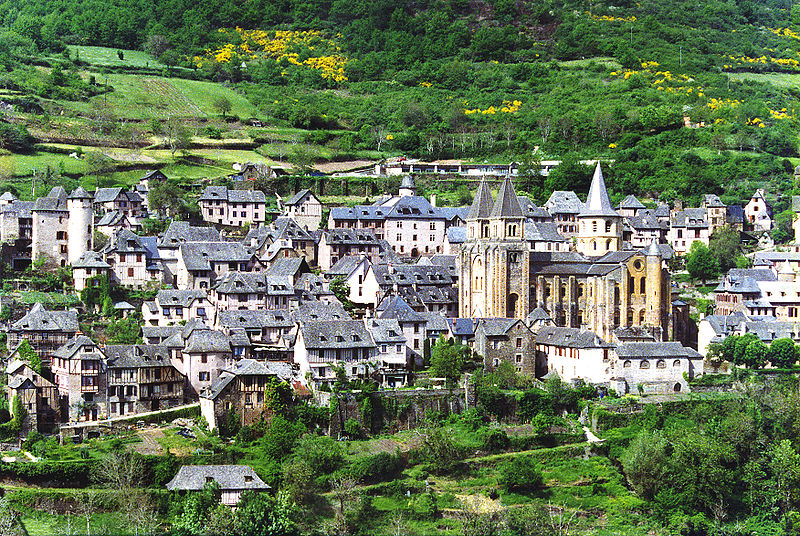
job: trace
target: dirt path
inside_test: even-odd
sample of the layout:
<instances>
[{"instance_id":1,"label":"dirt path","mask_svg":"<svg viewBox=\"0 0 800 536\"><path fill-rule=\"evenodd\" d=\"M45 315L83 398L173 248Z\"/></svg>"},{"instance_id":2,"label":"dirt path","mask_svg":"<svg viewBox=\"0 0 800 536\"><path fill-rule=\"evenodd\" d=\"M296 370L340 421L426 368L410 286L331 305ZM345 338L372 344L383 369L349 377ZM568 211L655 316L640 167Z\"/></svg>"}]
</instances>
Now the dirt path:
<instances>
[{"instance_id":1,"label":"dirt path","mask_svg":"<svg viewBox=\"0 0 800 536\"><path fill-rule=\"evenodd\" d=\"M142 443L135 443L130 445L130 449L140 454L147 455L159 455L165 453L163 448L157 440L165 437L164 432L159 428L151 428L149 429L139 430L137 433L142 440Z\"/></svg>"}]
</instances>

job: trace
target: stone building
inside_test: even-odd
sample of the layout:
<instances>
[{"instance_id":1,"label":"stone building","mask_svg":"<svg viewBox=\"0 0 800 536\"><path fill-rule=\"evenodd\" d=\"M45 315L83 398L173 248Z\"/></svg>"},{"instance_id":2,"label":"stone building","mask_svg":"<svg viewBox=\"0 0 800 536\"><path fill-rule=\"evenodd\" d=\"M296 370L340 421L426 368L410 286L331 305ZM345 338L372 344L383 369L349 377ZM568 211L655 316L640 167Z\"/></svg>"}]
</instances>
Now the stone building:
<instances>
[{"instance_id":1,"label":"stone building","mask_svg":"<svg viewBox=\"0 0 800 536\"><path fill-rule=\"evenodd\" d=\"M45 257L53 260L62 266L77 262L85 252L92 250L93 238L93 221L92 196L80 186L68 196L63 187L53 187L48 196L36 199L32 211L32 235L31 254L33 260Z\"/></svg>"},{"instance_id":2,"label":"stone building","mask_svg":"<svg viewBox=\"0 0 800 536\"><path fill-rule=\"evenodd\" d=\"M9 408L13 413L14 405L10 402L17 396L26 412L26 418L22 425L23 430L36 430L40 432L51 433L55 424L60 421L58 395L57 386L32 369L29 364L18 359L10 359L5 370L7 376L6 389Z\"/></svg>"},{"instance_id":3,"label":"stone building","mask_svg":"<svg viewBox=\"0 0 800 536\"><path fill-rule=\"evenodd\" d=\"M211 431L217 427L224 416L233 410L239 418L239 425L244 426L251 425L260 419L265 409L264 402L265 389L268 383L275 380L290 383L293 377L291 364L279 362L262 363L251 359L244 359L221 371L218 379L206 390L200 394L201 413L205 418Z\"/></svg>"},{"instance_id":4,"label":"stone building","mask_svg":"<svg viewBox=\"0 0 800 536\"><path fill-rule=\"evenodd\" d=\"M32 348L40 357L45 367L49 364L51 355L77 333L79 329L78 316L76 311L50 311L44 308L41 303L36 303L25 316L11 325L8 330L7 347L10 351L16 349L23 340L27 340Z\"/></svg>"},{"instance_id":5,"label":"stone building","mask_svg":"<svg viewBox=\"0 0 800 536\"><path fill-rule=\"evenodd\" d=\"M509 179L504 182L495 201L484 183L480 184L468 217L468 238L460 254L460 317L525 319L537 306L549 314L557 326L589 329L610 343L613 330L621 326L646 326L659 341L668 338L670 329L670 284L668 271L662 267L662 253L654 242L646 251L622 251L622 218L611 206L599 165L593 178L587 202L575 219L577 227L577 252L530 252L523 235L522 211Z\"/></svg>"},{"instance_id":6,"label":"stone building","mask_svg":"<svg viewBox=\"0 0 800 536\"><path fill-rule=\"evenodd\" d=\"M103 260L101 253L90 251L85 253L77 262L72 265L73 271L72 270L75 290L79 292L91 284L95 286L99 285L99 278L109 279L111 266Z\"/></svg>"},{"instance_id":7,"label":"stone building","mask_svg":"<svg viewBox=\"0 0 800 536\"><path fill-rule=\"evenodd\" d=\"M221 225L241 227L246 224L261 223L266 222L266 196L261 190L230 190L223 186L209 186L204 190L199 199L199 205L203 219L208 222Z\"/></svg>"},{"instance_id":8,"label":"stone building","mask_svg":"<svg viewBox=\"0 0 800 536\"><path fill-rule=\"evenodd\" d=\"M214 312L206 291L197 289L178 290L174 289L164 289L158 291L154 301L142 303L142 313L145 324L153 326L165 326L188 321L194 319L206 320L213 319Z\"/></svg>"},{"instance_id":9,"label":"stone building","mask_svg":"<svg viewBox=\"0 0 800 536\"><path fill-rule=\"evenodd\" d=\"M314 193L307 189L302 189L283 203L283 215L293 220L304 229L308 231L314 231L319 229L322 217L323 205L319 199Z\"/></svg>"},{"instance_id":10,"label":"stone building","mask_svg":"<svg viewBox=\"0 0 800 536\"><path fill-rule=\"evenodd\" d=\"M536 339L535 334L521 319L487 318L476 320L474 350L484 358L484 365L487 370L497 370L501 363L505 362L513 365L517 373L532 377L543 374L541 364L537 368Z\"/></svg>"},{"instance_id":11,"label":"stone building","mask_svg":"<svg viewBox=\"0 0 800 536\"><path fill-rule=\"evenodd\" d=\"M102 350L107 359L107 389L109 416L125 415L171 408L181 405L184 400L184 376L178 372L171 362L169 351L165 346L128 344L107 346Z\"/></svg>"}]
</instances>

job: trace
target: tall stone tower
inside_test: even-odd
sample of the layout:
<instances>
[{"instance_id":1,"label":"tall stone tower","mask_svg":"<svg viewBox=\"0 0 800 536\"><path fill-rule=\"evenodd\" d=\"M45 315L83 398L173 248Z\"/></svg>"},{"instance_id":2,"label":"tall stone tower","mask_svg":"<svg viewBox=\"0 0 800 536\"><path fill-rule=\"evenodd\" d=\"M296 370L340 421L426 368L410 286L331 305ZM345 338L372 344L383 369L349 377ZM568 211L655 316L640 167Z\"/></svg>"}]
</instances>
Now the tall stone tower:
<instances>
[{"instance_id":1,"label":"tall stone tower","mask_svg":"<svg viewBox=\"0 0 800 536\"><path fill-rule=\"evenodd\" d=\"M487 185L482 181L476 193L475 199L468 215L468 237L461 254L461 284L460 315L466 317L526 318L530 311L530 276L529 257L524 236L524 215L510 179L506 178L500 188L497 199L493 201Z\"/></svg>"},{"instance_id":2,"label":"tall stone tower","mask_svg":"<svg viewBox=\"0 0 800 536\"><path fill-rule=\"evenodd\" d=\"M645 319L646 325L661 329L659 334L661 338L666 331L669 318L670 296L670 290L667 286L669 281L665 276L662 267L662 256L655 239L645 253L646 260Z\"/></svg>"},{"instance_id":3,"label":"tall stone tower","mask_svg":"<svg viewBox=\"0 0 800 536\"><path fill-rule=\"evenodd\" d=\"M622 247L623 218L613 208L609 199L600 164L598 161L594 174L587 199L583 210L577 216L578 224L577 243L576 248L578 252L584 255L593 257L600 256L612 251L620 251Z\"/></svg>"},{"instance_id":4,"label":"tall stone tower","mask_svg":"<svg viewBox=\"0 0 800 536\"><path fill-rule=\"evenodd\" d=\"M67 207L69 215L68 230L68 263L73 264L77 262L85 252L92 250L93 238L93 202L91 194L81 187L77 187L69 196L67 200Z\"/></svg>"}]
</instances>

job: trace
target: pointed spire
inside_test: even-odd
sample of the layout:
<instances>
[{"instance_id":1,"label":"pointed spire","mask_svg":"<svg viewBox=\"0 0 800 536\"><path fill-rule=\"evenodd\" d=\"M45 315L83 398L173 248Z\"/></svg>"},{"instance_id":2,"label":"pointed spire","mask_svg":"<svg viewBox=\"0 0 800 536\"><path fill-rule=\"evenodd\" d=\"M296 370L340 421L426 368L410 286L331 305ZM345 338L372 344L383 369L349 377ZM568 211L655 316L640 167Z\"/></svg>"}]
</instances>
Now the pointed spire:
<instances>
[{"instance_id":1,"label":"pointed spire","mask_svg":"<svg viewBox=\"0 0 800 536\"><path fill-rule=\"evenodd\" d=\"M481 180L472 205L467 215L467 219L473 219L488 218L491 212L494 201L490 190L485 181L486 180Z\"/></svg>"},{"instance_id":2,"label":"pointed spire","mask_svg":"<svg viewBox=\"0 0 800 536\"><path fill-rule=\"evenodd\" d=\"M490 216L493 218L523 218L524 215L510 178L506 177L502 184Z\"/></svg>"},{"instance_id":3,"label":"pointed spire","mask_svg":"<svg viewBox=\"0 0 800 536\"><path fill-rule=\"evenodd\" d=\"M646 252L646 256L650 257L653 256L660 257L661 255L660 249L658 246L657 240L655 239L654 238Z\"/></svg>"},{"instance_id":4,"label":"pointed spire","mask_svg":"<svg viewBox=\"0 0 800 536\"><path fill-rule=\"evenodd\" d=\"M620 216L613 208L610 201L602 173L600 162L598 161L585 205L579 216Z\"/></svg>"}]
</instances>

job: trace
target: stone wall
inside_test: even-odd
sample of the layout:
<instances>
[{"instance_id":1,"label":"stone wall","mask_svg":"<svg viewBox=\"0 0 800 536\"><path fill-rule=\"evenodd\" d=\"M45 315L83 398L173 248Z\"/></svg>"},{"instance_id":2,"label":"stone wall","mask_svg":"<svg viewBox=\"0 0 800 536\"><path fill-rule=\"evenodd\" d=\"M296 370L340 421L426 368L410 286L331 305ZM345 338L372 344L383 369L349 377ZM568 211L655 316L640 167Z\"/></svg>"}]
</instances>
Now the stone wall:
<instances>
[{"instance_id":1,"label":"stone wall","mask_svg":"<svg viewBox=\"0 0 800 536\"><path fill-rule=\"evenodd\" d=\"M343 436L345 423L350 419L357 421L365 432L370 434L379 433L383 430L390 432L418 428L430 414L447 415L452 413L459 414L474 406L476 401L474 387L467 381L466 388L444 389L421 389L381 390L369 394L358 392L334 393L315 393L316 403L332 408L329 435L337 438Z\"/></svg>"}]
</instances>

